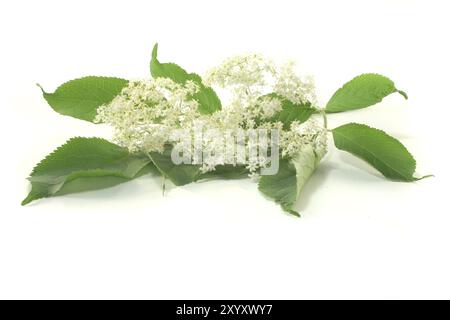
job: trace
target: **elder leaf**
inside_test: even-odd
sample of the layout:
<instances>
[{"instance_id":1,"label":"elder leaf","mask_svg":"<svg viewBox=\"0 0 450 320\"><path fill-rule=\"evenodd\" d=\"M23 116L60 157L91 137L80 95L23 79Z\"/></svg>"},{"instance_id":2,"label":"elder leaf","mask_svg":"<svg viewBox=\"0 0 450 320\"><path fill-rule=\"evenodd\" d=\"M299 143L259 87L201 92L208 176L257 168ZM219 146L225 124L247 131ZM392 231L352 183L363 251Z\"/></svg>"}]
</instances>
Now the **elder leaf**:
<instances>
[{"instance_id":1,"label":"elder leaf","mask_svg":"<svg viewBox=\"0 0 450 320\"><path fill-rule=\"evenodd\" d=\"M366 125L354 123L349 123L332 130L335 145L339 149L350 153L364 160L370 164L387 178L394 180L405 181L414 181L420 179L413 176L416 168L416 162L411 154L401 142L379 129L372 128Z\"/></svg>"},{"instance_id":2,"label":"elder leaf","mask_svg":"<svg viewBox=\"0 0 450 320\"><path fill-rule=\"evenodd\" d=\"M84 191L104 188L128 181L142 174L148 172L149 158L141 156L129 154L128 150L100 138L87 138L77 137L69 140L50 154L35 166L28 179L31 183L32 188L28 196L23 200L22 205L27 204L37 199L64 194Z\"/></svg>"},{"instance_id":3,"label":"elder leaf","mask_svg":"<svg viewBox=\"0 0 450 320\"><path fill-rule=\"evenodd\" d=\"M198 165L184 164L174 164L171 158L172 147L167 145L163 152L164 153L152 152L148 154L148 155L151 160L160 173L171 181L177 186L180 186L194 182L200 179L201 175L200 169Z\"/></svg>"},{"instance_id":4,"label":"elder leaf","mask_svg":"<svg viewBox=\"0 0 450 320\"><path fill-rule=\"evenodd\" d=\"M378 74L370 73L357 76L345 84L335 92L326 105L325 111L329 113L339 112L364 108L375 104L381 101L385 97L393 93L398 92L406 99L408 98L406 93L396 88L393 81L386 77Z\"/></svg>"},{"instance_id":5,"label":"elder leaf","mask_svg":"<svg viewBox=\"0 0 450 320\"><path fill-rule=\"evenodd\" d=\"M54 93L48 93L39 85L42 91L44 97L51 107L58 113L80 119L92 122L97 114L97 108L102 105L111 102L121 91L128 83L128 81L120 78L88 76L66 82L57 88Z\"/></svg>"},{"instance_id":6,"label":"elder leaf","mask_svg":"<svg viewBox=\"0 0 450 320\"><path fill-rule=\"evenodd\" d=\"M322 148L314 148L310 145L306 145L300 152L290 159L280 159L278 173L274 175L266 175L262 176L259 182L259 189L263 194L277 202L286 212L299 217L299 213L292 208L299 197L302 189L316 169L320 161L326 152L326 150Z\"/></svg>"},{"instance_id":7,"label":"elder leaf","mask_svg":"<svg viewBox=\"0 0 450 320\"><path fill-rule=\"evenodd\" d=\"M282 110L278 112L272 117L268 120L274 122L279 121L283 123L283 127L285 130L289 130L292 122L297 121L301 123L307 121L316 110L316 109L312 107L310 102L299 104L293 102L287 99L279 97L282 103Z\"/></svg>"},{"instance_id":8,"label":"elder leaf","mask_svg":"<svg viewBox=\"0 0 450 320\"><path fill-rule=\"evenodd\" d=\"M155 44L152 52L152 56L150 66L151 75L155 78L162 77L171 78L175 83L184 84L189 80L195 82L199 87L199 91L192 96L199 104L198 111L203 114L210 114L221 109L221 102L214 90L210 87L204 85L200 76L194 73L189 73L178 65L173 63L160 63L157 57L158 51L158 44Z\"/></svg>"}]
</instances>

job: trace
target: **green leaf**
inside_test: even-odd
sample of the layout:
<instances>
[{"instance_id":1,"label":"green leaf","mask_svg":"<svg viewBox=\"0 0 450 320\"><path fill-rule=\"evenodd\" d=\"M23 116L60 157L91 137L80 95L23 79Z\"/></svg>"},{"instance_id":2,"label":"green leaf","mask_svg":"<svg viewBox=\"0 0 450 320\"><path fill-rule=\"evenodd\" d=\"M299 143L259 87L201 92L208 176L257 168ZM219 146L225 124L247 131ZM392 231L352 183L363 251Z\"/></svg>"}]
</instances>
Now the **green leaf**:
<instances>
[{"instance_id":1,"label":"green leaf","mask_svg":"<svg viewBox=\"0 0 450 320\"><path fill-rule=\"evenodd\" d=\"M298 212L292 209L299 196L302 189L310 177L316 169L320 161L326 152L326 150L322 148L318 148L314 149L311 145L307 145L294 157L290 160L284 159L280 159L278 173L274 175L268 175L262 176L259 182L259 190L265 195L281 205L282 208L287 212L296 216L300 216Z\"/></svg>"},{"instance_id":2,"label":"green leaf","mask_svg":"<svg viewBox=\"0 0 450 320\"><path fill-rule=\"evenodd\" d=\"M102 105L111 102L121 91L128 83L128 81L120 78L87 76L67 82L58 87L54 93L48 93L40 86L44 97L52 108L57 112L61 114L88 121L93 121L97 113L97 108Z\"/></svg>"},{"instance_id":3,"label":"green leaf","mask_svg":"<svg viewBox=\"0 0 450 320\"><path fill-rule=\"evenodd\" d=\"M350 123L336 128L332 130L335 145L338 149L346 151L364 160L370 164L386 177L393 180L408 181L414 181L419 179L413 176L416 167L416 163L413 157L403 144L393 137L378 129L372 128L366 125L354 123Z\"/></svg>"},{"instance_id":4,"label":"green leaf","mask_svg":"<svg viewBox=\"0 0 450 320\"><path fill-rule=\"evenodd\" d=\"M167 146L163 153L153 152L149 153L149 157L153 163L163 176L167 177L171 181L177 186L180 186L194 182L200 179L201 175L200 169L198 165L182 164L178 165L174 164L171 158L172 146Z\"/></svg>"},{"instance_id":5,"label":"green leaf","mask_svg":"<svg viewBox=\"0 0 450 320\"><path fill-rule=\"evenodd\" d=\"M245 166L241 165L235 165L237 166L229 165L217 165L214 171L207 172L201 175L201 179L217 178L228 179L241 179L248 178L249 171L247 170Z\"/></svg>"},{"instance_id":6,"label":"green leaf","mask_svg":"<svg viewBox=\"0 0 450 320\"><path fill-rule=\"evenodd\" d=\"M184 84L188 80L192 80L189 74L184 69L177 65L173 63L160 63L157 58L158 48L158 44L155 44L152 51L152 58L150 64L150 68L151 74L154 78L163 77L169 78L173 80L173 81L177 83Z\"/></svg>"},{"instance_id":7,"label":"green leaf","mask_svg":"<svg viewBox=\"0 0 450 320\"><path fill-rule=\"evenodd\" d=\"M50 154L38 164L34 168L29 178L32 188L28 196L23 200L22 205L27 204L36 199L70 193L97 189L109 187L132 179L146 172L147 172L150 161L147 157L129 154L128 150L111 143L103 139L97 138L84 138L78 137L71 139Z\"/></svg>"},{"instance_id":8,"label":"green leaf","mask_svg":"<svg viewBox=\"0 0 450 320\"><path fill-rule=\"evenodd\" d=\"M281 100L282 106L282 110L276 113L274 116L267 120L268 121L275 122L279 121L283 123L283 127L285 130L289 130L292 122L297 121L301 123L307 121L310 117L316 110L315 108L311 107L311 103L307 102L302 104L297 104L285 98L283 98L275 94L271 94L271 96L275 97Z\"/></svg>"},{"instance_id":9,"label":"green leaf","mask_svg":"<svg viewBox=\"0 0 450 320\"><path fill-rule=\"evenodd\" d=\"M290 160L281 159L279 163L279 169L278 174L262 176L259 182L258 189L265 195L281 205L284 210L294 215L299 216L298 212L291 209L297 198L297 189L296 170L294 165Z\"/></svg>"},{"instance_id":10,"label":"green leaf","mask_svg":"<svg viewBox=\"0 0 450 320\"><path fill-rule=\"evenodd\" d=\"M342 87L336 91L327 104L325 110L329 113L339 112L364 108L375 104L381 101L386 96L396 92L400 93L406 100L407 98L406 92L396 89L393 81L386 77L378 74L363 74L354 78L348 82Z\"/></svg>"},{"instance_id":11,"label":"green leaf","mask_svg":"<svg viewBox=\"0 0 450 320\"><path fill-rule=\"evenodd\" d=\"M203 114L210 114L221 109L221 102L217 95L213 89L204 85L200 76L194 73L189 73L179 66L173 63L160 63L157 58L158 48L158 44L155 44L152 53L152 58L150 64L150 69L151 73L154 78L162 77L171 78L175 83L184 84L189 80L195 82L199 87L199 91L192 96L192 98L199 102L199 112Z\"/></svg>"},{"instance_id":12,"label":"green leaf","mask_svg":"<svg viewBox=\"0 0 450 320\"><path fill-rule=\"evenodd\" d=\"M198 111L203 114L211 114L221 109L221 104L220 100L214 90L210 87L205 87L202 83L198 83L200 88L198 92L193 95L193 99L199 102Z\"/></svg>"},{"instance_id":13,"label":"green leaf","mask_svg":"<svg viewBox=\"0 0 450 320\"><path fill-rule=\"evenodd\" d=\"M59 196L62 195L81 192L97 190L108 188L137 178L145 175L151 173L155 174L155 173L159 174L152 163L149 163L146 165L131 178L125 178L121 176L110 175L106 172L104 172L108 175L99 175L100 170L95 170L78 175L76 179L67 181L55 195Z\"/></svg>"}]
</instances>

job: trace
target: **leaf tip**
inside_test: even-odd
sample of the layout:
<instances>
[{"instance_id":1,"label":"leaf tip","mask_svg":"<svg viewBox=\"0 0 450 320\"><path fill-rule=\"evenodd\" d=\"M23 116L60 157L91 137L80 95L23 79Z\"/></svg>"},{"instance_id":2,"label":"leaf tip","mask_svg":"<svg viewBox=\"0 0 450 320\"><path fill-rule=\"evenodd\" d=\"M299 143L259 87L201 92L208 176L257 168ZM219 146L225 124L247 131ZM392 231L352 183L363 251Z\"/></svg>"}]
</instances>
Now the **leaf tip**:
<instances>
[{"instance_id":1,"label":"leaf tip","mask_svg":"<svg viewBox=\"0 0 450 320\"><path fill-rule=\"evenodd\" d=\"M158 47L158 43L155 43L152 50L152 59L157 59Z\"/></svg>"},{"instance_id":2,"label":"leaf tip","mask_svg":"<svg viewBox=\"0 0 450 320\"><path fill-rule=\"evenodd\" d=\"M284 211L289 214L298 218L302 217L301 216L298 212L285 205L283 205L281 206Z\"/></svg>"},{"instance_id":3,"label":"leaf tip","mask_svg":"<svg viewBox=\"0 0 450 320\"><path fill-rule=\"evenodd\" d=\"M407 93L401 90L397 90L397 92L401 95L402 95L407 101L408 97Z\"/></svg>"},{"instance_id":4,"label":"leaf tip","mask_svg":"<svg viewBox=\"0 0 450 320\"><path fill-rule=\"evenodd\" d=\"M30 194L21 202L21 206L24 206L28 204L34 200L34 197Z\"/></svg>"},{"instance_id":5,"label":"leaf tip","mask_svg":"<svg viewBox=\"0 0 450 320\"><path fill-rule=\"evenodd\" d=\"M297 218L301 218L301 215L299 214L300 213L294 210L289 210L288 213L293 216Z\"/></svg>"},{"instance_id":6,"label":"leaf tip","mask_svg":"<svg viewBox=\"0 0 450 320\"><path fill-rule=\"evenodd\" d=\"M436 177L432 174L428 174L430 175L425 175L421 177L417 178L414 178L414 181L419 181L427 178Z\"/></svg>"},{"instance_id":7,"label":"leaf tip","mask_svg":"<svg viewBox=\"0 0 450 320\"><path fill-rule=\"evenodd\" d=\"M38 83L36 83L36 86L39 87L43 94L46 94L45 90L43 89L42 85L41 85Z\"/></svg>"}]
</instances>

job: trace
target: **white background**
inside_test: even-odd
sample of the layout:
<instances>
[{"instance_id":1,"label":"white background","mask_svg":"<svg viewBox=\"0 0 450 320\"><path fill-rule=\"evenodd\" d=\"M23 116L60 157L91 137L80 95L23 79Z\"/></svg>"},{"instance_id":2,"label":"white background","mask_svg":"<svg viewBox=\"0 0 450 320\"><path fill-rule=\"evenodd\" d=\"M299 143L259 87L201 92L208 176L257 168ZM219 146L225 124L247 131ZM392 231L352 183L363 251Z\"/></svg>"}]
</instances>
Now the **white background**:
<instances>
[{"instance_id":1,"label":"white background","mask_svg":"<svg viewBox=\"0 0 450 320\"><path fill-rule=\"evenodd\" d=\"M1 182L0 241L0 298L253 298L450 298L448 162L449 92L449 9L446 1L229 1L3 1L0 5ZM173 188L162 197L160 178L149 176L111 189L42 200L25 207L19 206L28 191L27 176L35 163L69 138L76 135L110 137L109 130L92 124L56 114L44 101L35 83L39 81L49 92L65 81L85 75L100 75L133 78L147 77L151 47L157 40L160 45L160 61L174 61L189 70L201 73L227 56L248 52L259 52L278 60L295 59L301 72L315 74L319 99L323 105L336 89L354 76L364 72L377 72L390 77L411 97L406 101L399 95L392 95L375 107L331 117L331 126L351 121L363 122L385 130L400 139L416 157L419 175L432 173L437 177L410 184L388 182L362 162L332 148L318 171L307 185L296 207L303 214L300 220L283 214L277 205L263 198L251 181L218 181Z\"/></svg>"}]
</instances>

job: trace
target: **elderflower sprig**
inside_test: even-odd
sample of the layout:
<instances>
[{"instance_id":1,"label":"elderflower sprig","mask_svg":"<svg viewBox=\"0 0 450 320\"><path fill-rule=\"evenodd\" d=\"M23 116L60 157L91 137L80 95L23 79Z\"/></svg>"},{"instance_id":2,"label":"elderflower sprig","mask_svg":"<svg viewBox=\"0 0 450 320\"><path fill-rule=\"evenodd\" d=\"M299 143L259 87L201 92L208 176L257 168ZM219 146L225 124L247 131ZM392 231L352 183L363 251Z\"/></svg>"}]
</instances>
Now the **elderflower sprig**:
<instances>
[{"instance_id":1,"label":"elderflower sprig","mask_svg":"<svg viewBox=\"0 0 450 320\"><path fill-rule=\"evenodd\" d=\"M113 143L99 138L73 138L41 161L30 174L31 190L22 205L41 198L111 186L156 170L163 178L163 191L166 179L178 186L204 179L251 177L262 193L276 202L287 212L296 215L295 204L304 185L315 171L330 147L328 141L330 132L336 148L351 153L372 165L385 177L392 180L415 181L425 177L414 177L416 163L409 151L397 140L384 132L361 124L351 123L329 130L326 117L332 113L364 108L380 102L385 96L396 92L407 98L406 93L397 89L391 80L381 75L370 73L356 77L337 90L324 107L317 106L314 80L310 75L298 75L293 62L279 64L258 54L242 55L229 58L207 72L203 77L185 70L176 64L159 62L158 46L155 45L151 56L150 67L152 78L132 80L108 77L86 77L70 81L58 87L54 93L47 93L41 87L44 97L52 108L59 113L95 123L102 123L113 127Z\"/></svg>"}]
</instances>

